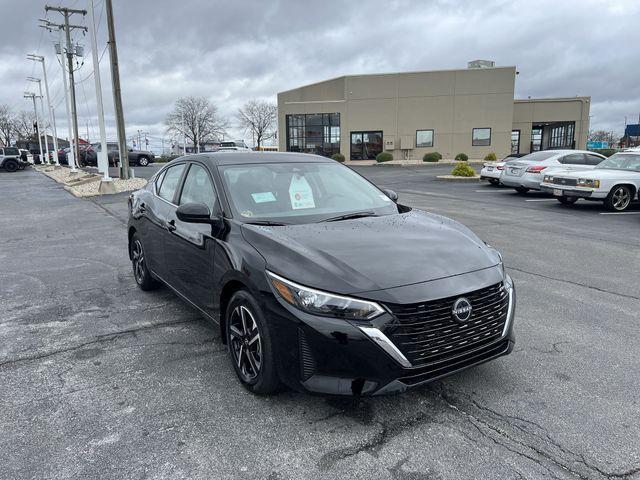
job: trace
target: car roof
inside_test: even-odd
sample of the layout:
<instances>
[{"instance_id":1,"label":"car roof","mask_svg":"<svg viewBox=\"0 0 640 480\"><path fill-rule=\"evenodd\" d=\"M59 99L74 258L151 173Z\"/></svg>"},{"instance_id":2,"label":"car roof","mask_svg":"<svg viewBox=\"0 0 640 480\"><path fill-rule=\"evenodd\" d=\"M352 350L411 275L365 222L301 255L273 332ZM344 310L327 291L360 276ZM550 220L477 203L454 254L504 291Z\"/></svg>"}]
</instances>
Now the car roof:
<instances>
[{"instance_id":1,"label":"car roof","mask_svg":"<svg viewBox=\"0 0 640 480\"><path fill-rule=\"evenodd\" d=\"M316 163L331 163L335 161L318 155L289 152L257 152L242 150L236 151L226 151L195 154L183 156L175 160L199 160L208 162L215 166L237 165L246 164L281 163L299 163L303 162Z\"/></svg>"}]
</instances>

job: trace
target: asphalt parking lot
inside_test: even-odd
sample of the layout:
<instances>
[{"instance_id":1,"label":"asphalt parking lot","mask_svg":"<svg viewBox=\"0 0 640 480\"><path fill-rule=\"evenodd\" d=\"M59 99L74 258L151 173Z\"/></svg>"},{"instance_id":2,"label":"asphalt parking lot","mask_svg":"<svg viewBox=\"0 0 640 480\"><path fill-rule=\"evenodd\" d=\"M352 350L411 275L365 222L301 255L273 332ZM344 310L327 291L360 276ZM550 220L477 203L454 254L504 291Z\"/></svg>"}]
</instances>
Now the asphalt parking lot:
<instances>
[{"instance_id":1,"label":"asphalt parking lot","mask_svg":"<svg viewBox=\"0 0 640 480\"><path fill-rule=\"evenodd\" d=\"M32 170L0 175L0 444L0 478L190 478L307 479L365 478L398 479L530 478L588 479L640 477L640 374L638 321L640 317L640 208L635 206L628 215L605 215L601 204L581 202L566 208L553 199L537 194L523 195L482 184L439 183L433 178L443 167L359 167L358 171L379 185L398 191L402 203L458 219L501 251L519 292L515 329L518 341L513 354L399 396L347 400L287 392L269 398L255 397L238 383L216 329L164 288L147 294L136 288L126 250L126 193L87 201L74 198L48 178ZM136 168L136 176L148 176L159 167Z\"/></svg>"}]
</instances>

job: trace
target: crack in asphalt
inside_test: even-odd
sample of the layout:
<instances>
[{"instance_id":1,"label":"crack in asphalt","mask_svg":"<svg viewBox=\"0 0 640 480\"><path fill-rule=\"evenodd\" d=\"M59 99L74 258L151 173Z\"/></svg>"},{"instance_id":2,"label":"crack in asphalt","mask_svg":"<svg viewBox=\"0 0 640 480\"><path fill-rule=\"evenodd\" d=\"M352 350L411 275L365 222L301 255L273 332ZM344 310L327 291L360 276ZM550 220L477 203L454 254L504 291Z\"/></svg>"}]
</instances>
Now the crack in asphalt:
<instances>
[{"instance_id":1,"label":"crack in asphalt","mask_svg":"<svg viewBox=\"0 0 640 480\"><path fill-rule=\"evenodd\" d=\"M632 295L622 293L614 292L598 287L578 282L553 277L538 273L525 270L517 267L509 266L508 269L517 271L523 273L551 280L569 284L589 289L595 290L599 292L631 299L636 300L640 300L640 297Z\"/></svg>"},{"instance_id":2,"label":"crack in asphalt","mask_svg":"<svg viewBox=\"0 0 640 480\"><path fill-rule=\"evenodd\" d=\"M324 454L317 463L318 468L323 471L330 469L337 463L360 453L365 452L377 457L380 451L386 444L389 441L407 430L423 424L429 422L435 423L433 417L426 412L421 412L410 418L394 424L389 424L379 421L373 422L381 428L369 440L361 444L333 450Z\"/></svg>"},{"instance_id":3,"label":"crack in asphalt","mask_svg":"<svg viewBox=\"0 0 640 480\"><path fill-rule=\"evenodd\" d=\"M0 362L0 368L10 365L14 365L20 363L44 359L53 356L78 350L87 346L101 343L110 342L121 336L132 335L136 335L137 332L187 323L196 322L196 319L190 319L188 320L182 320L144 325L133 329L124 330L100 335L89 341L77 345L28 356L20 357L2 362Z\"/></svg>"},{"instance_id":4,"label":"crack in asphalt","mask_svg":"<svg viewBox=\"0 0 640 480\"><path fill-rule=\"evenodd\" d=\"M444 402L451 409L462 414L468 418L469 422L483 437L488 439L511 452L528 459L540 466L555 476L554 472L538 458L503 442L499 438L503 438L533 452L553 465L578 478L585 480L593 478L594 473L605 478L628 478L640 472L640 467L634 467L625 471L617 471L609 472L590 462L585 458L584 454L575 452L564 446L552 437L545 428L535 421L512 415L502 414L471 399L469 403L481 412L485 412L490 417L485 419L453 404L443 389L439 392L435 392ZM546 445L551 445L561 452L563 456L557 456L538 447L523 439L516 438L506 430L489 422L493 419L502 421L510 427L518 430L528 436L535 437ZM511 421L511 419L534 427L540 430L542 434L530 430ZM589 471L586 473L577 468L575 464L581 465ZM498 438L486 432L481 426L499 436ZM566 457L571 458L572 465L564 461Z\"/></svg>"}]
</instances>

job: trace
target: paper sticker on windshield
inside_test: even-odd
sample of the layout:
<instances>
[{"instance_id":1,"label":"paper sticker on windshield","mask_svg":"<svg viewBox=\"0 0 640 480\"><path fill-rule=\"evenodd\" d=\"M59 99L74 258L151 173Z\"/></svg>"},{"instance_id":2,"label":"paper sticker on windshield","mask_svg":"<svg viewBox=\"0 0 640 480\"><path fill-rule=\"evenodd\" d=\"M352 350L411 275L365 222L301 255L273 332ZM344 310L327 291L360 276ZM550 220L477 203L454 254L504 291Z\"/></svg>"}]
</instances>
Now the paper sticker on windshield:
<instances>
[{"instance_id":1,"label":"paper sticker on windshield","mask_svg":"<svg viewBox=\"0 0 640 480\"><path fill-rule=\"evenodd\" d=\"M315 204L312 190L305 177L296 174L292 178L289 189L289 192L292 209L298 209L315 208Z\"/></svg>"},{"instance_id":2,"label":"paper sticker on windshield","mask_svg":"<svg viewBox=\"0 0 640 480\"><path fill-rule=\"evenodd\" d=\"M384 201L389 202L391 201L390 198L383 194L380 194L379 197Z\"/></svg>"},{"instance_id":3,"label":"paper sticker on windshield","mask_svg":"<svg viewBox=\"0 0 640 480\"><path fill-rule=\"evenodd\" d=\"M261 203L277 201L273 193L269 191L270 192L264 192L252 193L251 195L255 203Z\"/></svg>"}]
</instances>

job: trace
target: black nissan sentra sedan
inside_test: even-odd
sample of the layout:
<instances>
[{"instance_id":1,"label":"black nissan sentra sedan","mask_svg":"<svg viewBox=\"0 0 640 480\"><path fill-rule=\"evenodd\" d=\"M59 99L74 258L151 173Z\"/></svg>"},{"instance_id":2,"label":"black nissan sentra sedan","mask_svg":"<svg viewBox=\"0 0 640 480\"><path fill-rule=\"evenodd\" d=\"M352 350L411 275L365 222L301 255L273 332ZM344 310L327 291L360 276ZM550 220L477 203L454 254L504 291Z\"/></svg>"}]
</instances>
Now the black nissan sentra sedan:
<instances>
[{"instance_id":1,"label":"black nissan sentra sedan","mask_svg":"<svg viewBox=\"0 0 640 480\"><path fill-rule=\"evenodd\" d=\"M142 290L150 290L162 283L220 327L221 340L228 345L231 362L242 384L256 394L274 393L281 385L317 393L345 395L371 395L398 392L510 353L514 345L513 324L516 289L505 271L500 254L464 226L448 218L400 205L394 192L377 187L346 166L321 156L292 153L227 152L180 157L157 172L145 187L129 196L129 253L136 282Z\"/></svg>"}]
</instances>

